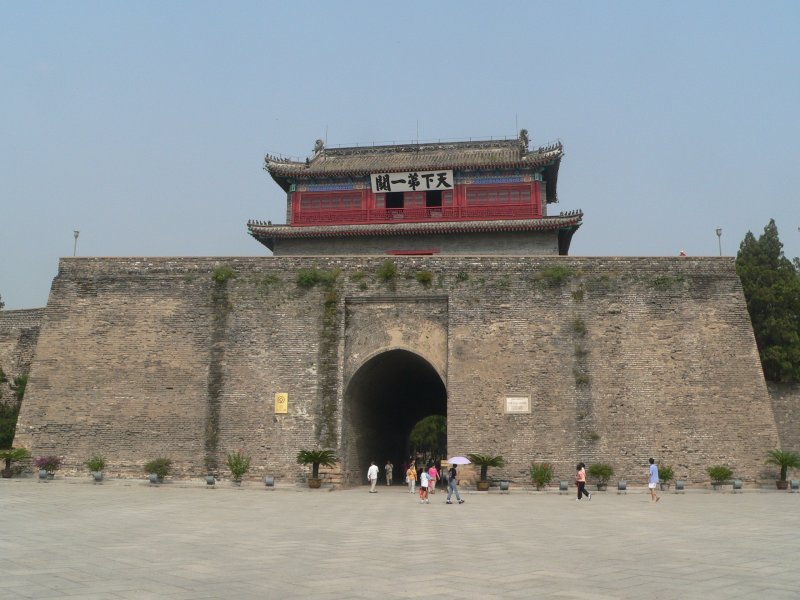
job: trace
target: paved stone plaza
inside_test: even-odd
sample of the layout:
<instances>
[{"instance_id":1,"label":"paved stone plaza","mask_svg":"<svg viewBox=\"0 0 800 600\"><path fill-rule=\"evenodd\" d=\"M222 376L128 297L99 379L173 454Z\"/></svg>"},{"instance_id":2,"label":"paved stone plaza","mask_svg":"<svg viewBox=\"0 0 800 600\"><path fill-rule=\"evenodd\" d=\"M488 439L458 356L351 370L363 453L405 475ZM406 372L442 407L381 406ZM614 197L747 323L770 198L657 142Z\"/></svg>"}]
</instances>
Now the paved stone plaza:
<instances>
[{"instance_id":1,"label":"paved stone plaza","mask_svg":"<svg viewBox=\"0 0 800 600\"><path fill-rule=\"evenodd\" d=\"M64 599L349 598L635 598L800 598L800 495L761 489L738 494L691 490L687 494L662 493L662 501L653 506L644 489L594 494L594 500L575 503L574 496L513 490L510 494L466 492L464 505L446 505L441 491L425 506L398 485L370 495L366 490L314 491L291 487L268 490L254 482L235 488L225 481L208 490L202 483L168 483L156 488L141 480L110 481L101 485L72 477L40 484L32 479L0 480L0 598Z\"/></svg>"}]
</instances>

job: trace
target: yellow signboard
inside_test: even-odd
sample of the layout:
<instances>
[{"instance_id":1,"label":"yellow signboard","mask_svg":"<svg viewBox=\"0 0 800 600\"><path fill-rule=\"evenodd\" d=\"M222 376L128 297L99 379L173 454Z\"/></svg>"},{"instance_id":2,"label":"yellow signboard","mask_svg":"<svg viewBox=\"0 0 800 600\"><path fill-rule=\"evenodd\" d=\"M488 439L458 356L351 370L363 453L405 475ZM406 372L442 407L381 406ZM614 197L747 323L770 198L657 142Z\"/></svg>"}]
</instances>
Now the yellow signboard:
<instances>
[{"instance_id":1,"label":"yellow signboard","mask_svg":"<svg viewBox=\"0 0 800 600\"><path fill-rule=\"evenodd\" d=\"M288 393L275 393L275 414L288 414Z\"/></svg>"}]
</instances>

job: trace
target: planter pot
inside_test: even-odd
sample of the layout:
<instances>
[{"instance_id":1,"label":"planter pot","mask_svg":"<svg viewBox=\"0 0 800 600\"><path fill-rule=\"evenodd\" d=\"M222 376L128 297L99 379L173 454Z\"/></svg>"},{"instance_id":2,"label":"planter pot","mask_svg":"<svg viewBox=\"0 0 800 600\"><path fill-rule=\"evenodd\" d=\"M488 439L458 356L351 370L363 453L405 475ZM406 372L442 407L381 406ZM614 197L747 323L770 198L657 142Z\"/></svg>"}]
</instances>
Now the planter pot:
<instances>
[{"instance_id":1,"label":"planter pot","mask_svg":"<svg viewBox=\"0 0 800 600\"><path fill-rule=\"evenodd\" d=\"M719 491L723 489L723 487L727 485L726 483L713 483L712 481L712 490Z\"/></svg>"},{"instance_id":2,"label":"planter pot","mask_svg":"<svg viewBox=\"0 0 800 600\"><path fill-rule=\"evenodd\" d=\"M600 491L606 491L607 489L607 483L598 483L597 486L597 490Z\"/></svg>"},{"instance_id":3,"label":"planter pot","mask_svg":"<svg viewBox=\"0 0 800 600\"><path fill-rule=\"evenodd\" d=\"M321 488L322 479L321 478L317 478L309 477L308 480L308 484L309 488L313 489L317 489Z\"/></svg>"},{"instance_id":4,"label":"planter pot","mask_svg":"<svg viewBox=\"0 0 800 600\"><path fill-rule=\"evenodd\" d=\"M93 474L92 475L94 482L98 483L102 482L103 478L103 472L101 471L95 471L91 473Z\"/></svg>"},{"instance_id":5,"label":"planter pot","mask_svg":"<svg viewBox=\"0 0 800 600\"><path fill-rule=\"evenodd\" d=\"M661 491L668 491L670 487L670 483L668 483L662 482L661 484L660 482L660 487Z\"/></svg>"},{"instance_id":6,"label":"planter pot","mask_svg":"<svg viewBox=\"0 0 800 600\"><path fill-rule=\"evenodd\" d=\"M778 490L786 490L788 489L789 481L787 480L776 480L776 485Z\"/></svg>"},{"instance_id":7,"label":"planter pot","mask_svg":"<svg viewBox=\"0 0 800 600\"><path fill-rule=\"evenodd\" d=\"M0 473L2 476L2 478L11 478L13 473L14 472L10 469L3 469Z\"/></svg>"},{"instance_id":8,"label":"planter pot","mask_svg":"<svg viewBox=\"0 0 800 600\"><path fill-rule=\"evenodd\" d=\"M216 482L216 480L214 476L209 474L205 478L206 484L209 486L214 486Z\"/></svg>"},{"instance_id":9,"label":"planter pot","mask_svg":"<svg viewBox=\"0 0 800 600\"><path fill-rule=\"evenodd\" d=\"M486 481L478 481L476 485L478 491L488 491L490 486L490 482L488 480Z\"/></svg>"},{"instance_id":10,"label":"planter pot","mask_svg":"<svg viewBox=\"0 0 800 600\"><path fill-rule=\"evenodd\" d=\"M46 470L42 469L40 469L38 473L38 477L40 481L45 481L51 478Z\"/></svg>"},{"instance_id":11,"label":"planter pot","mask_svg":"<svg viewBox=\"0 0 800 600\"><path fill-rule=\"evenodd\" d=\"M156 474L148 474L148 479L151 484L159 484L163 482L163 478L159 478Z\"/></svg>"}]
</instances>

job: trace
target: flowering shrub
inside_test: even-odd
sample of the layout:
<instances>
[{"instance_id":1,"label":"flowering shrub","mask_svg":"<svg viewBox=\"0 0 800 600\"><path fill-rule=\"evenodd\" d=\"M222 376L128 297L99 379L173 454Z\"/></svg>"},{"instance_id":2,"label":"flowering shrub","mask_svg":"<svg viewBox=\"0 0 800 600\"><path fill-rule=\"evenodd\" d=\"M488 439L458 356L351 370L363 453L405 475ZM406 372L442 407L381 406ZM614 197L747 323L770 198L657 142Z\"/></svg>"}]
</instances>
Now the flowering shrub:
<instances>
[{"instance_id":1,"label":"flowering shrub","mask_svg":"<svg viewBox=\"0 0 800 600\"><path fill-rule=\"evenodd\" d=\"M532 463L530 470L532 480L538 489L542 489L551 482L554 476L554 466L550 463Z\"/></svg>"},{"instance_id":2,"label":"flowering shrub","mask_svg":"<svg viewBox=\"0 0 800 600\"><path fill-rule=\"evenodd\" d=\"M61 458L57 456L52 455L50 456L40 456L35 459L35 464L37 468L47 471L49 473L54 473L60 467L62 462Z\"/></svg>"}]
</instances>

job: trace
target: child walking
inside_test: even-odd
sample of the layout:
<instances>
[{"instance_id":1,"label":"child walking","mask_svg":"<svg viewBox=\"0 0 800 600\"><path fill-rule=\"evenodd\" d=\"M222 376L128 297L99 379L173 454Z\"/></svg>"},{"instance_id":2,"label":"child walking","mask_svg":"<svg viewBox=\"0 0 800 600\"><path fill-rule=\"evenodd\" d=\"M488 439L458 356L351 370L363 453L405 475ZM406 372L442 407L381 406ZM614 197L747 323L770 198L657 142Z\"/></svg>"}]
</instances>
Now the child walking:
<instances>
[{"instance_id":1,"label":"child walking","mask_svg":"<svg viewBox=\"0 0 800 600\"><path fill-rule=\"evenodd\" d=\"M420 486L419 491L420 503L429 503L428 489L429 483L429 477L427 472L422 467L420 474Z\"/></svg>"}]
</instances>

